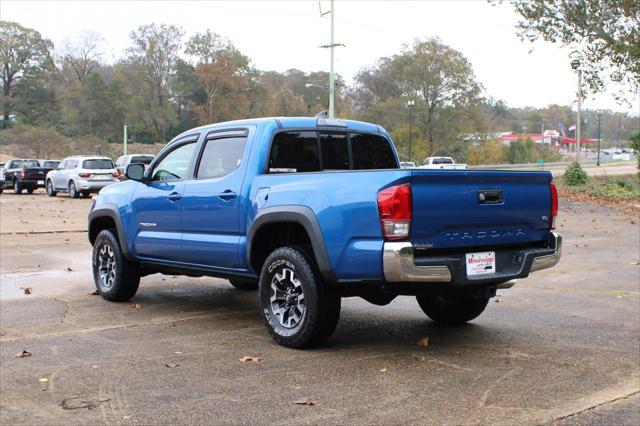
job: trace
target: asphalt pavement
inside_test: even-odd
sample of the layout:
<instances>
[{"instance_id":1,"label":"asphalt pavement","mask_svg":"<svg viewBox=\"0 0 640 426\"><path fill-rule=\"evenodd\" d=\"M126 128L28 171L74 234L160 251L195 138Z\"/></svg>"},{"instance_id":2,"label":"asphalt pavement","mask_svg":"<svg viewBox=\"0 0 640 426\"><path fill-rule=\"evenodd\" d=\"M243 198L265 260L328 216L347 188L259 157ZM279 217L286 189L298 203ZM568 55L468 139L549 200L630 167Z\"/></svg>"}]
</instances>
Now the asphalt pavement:
<instances>
[{"instance_id":1,"label":"asphalt pavement","mask_svg":"<svg viewBox=\"0 0 640 426\"><path fill-rule=\"evenodd\" d=\"M606 207L561 201L558 231L564 235L564 257L556 268L535 273L509 290L501 290L482 316L466 326L437 326L424 315L413 298L400 296L389 305L380 308L357 298L344 299L341 320L333 337L322 347L312 350L291 350L276 345L267 334L257 312L256 294L238 291L222 279L154 275L143 278L138 294L129 303L111 303L94 294L90 268L90 247L84 232L90 201L6 193L0 196L0 424L417 424L640 424L640 232L638 215ZM260 358L252 362L242 362L243 357ZM428 346L417 345L428 336ZM26 350L31 356L15 357Z\"/></svg>"}]
</instances>

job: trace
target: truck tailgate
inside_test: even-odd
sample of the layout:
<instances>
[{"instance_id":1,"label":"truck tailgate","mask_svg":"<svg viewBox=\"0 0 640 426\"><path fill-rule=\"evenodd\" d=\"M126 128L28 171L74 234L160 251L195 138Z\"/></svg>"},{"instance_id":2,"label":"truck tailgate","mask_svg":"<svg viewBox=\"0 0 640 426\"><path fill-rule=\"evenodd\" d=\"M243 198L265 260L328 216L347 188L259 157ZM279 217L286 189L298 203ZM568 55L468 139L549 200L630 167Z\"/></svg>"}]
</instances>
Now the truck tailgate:
<instances>
[{"instance_id":1,"label":"truck tailgate","mask_svg":"<svg viewBox=\"0 0 640 426\"><path fill-rule=\"evenodd\" d=\"M409 241L425 248L440 249L466 248L535 243L544 241L548 238L551 207L550 183L552 179L550 172L490 171L475 170L471 171L448 171L412 170L411 184L413 211Z\"/></svg>"}]
</instances>

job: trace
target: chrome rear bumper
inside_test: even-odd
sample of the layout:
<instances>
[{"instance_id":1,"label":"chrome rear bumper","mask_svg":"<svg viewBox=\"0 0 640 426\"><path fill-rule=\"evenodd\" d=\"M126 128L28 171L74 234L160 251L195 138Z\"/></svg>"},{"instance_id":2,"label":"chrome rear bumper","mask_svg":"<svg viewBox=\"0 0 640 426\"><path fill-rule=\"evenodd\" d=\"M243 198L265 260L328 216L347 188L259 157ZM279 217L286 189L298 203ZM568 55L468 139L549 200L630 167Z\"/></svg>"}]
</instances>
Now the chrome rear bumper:
<instances>
[{"instance_id":1,"label":"chrome rear bumper","mask_svg":"<svg viewBox=\"0 0 640 426\"><path fill-rule=\"evenodd\" d=\"M417 265L414 258L414 246L409 242L385 242L383 250L383 268L385 280L389 282L462 282L466 283L475 282L487 282L493 280L499 282L504 282L518 278L526 277L529 273L555 266L559 261L561 256L562 238L557 232L551 232L549 248L545 249L518 250L517 253L523 256L520 269L510 273L496 274L489 276L483 276L477 279L468 279L460 270L459 260L453 259L448 259L441 264Z\"/></svg>"}]
</instances>

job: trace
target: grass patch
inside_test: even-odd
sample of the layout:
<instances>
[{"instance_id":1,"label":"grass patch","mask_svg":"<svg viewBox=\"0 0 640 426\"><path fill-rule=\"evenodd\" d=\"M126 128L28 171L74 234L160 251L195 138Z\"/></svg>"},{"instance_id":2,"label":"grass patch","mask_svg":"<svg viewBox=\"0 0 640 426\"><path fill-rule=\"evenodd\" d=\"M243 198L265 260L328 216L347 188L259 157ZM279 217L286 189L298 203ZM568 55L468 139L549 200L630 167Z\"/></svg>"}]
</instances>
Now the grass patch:
<instances>
[{"instance_id":1,"label":"grass patch","mask_svg":"<svg viewBox=\"0 0 640 426\"><path fill-rule=\"evenodd\" d=\"M640 201L640 180L637 175L623 175L621 176L594 176L589 178L587 183L576 185L569 185L560 178L556 182L561 192L568 195L572 195L580 197L591 198L608 201Z\"/></svg>"}]
</instances>

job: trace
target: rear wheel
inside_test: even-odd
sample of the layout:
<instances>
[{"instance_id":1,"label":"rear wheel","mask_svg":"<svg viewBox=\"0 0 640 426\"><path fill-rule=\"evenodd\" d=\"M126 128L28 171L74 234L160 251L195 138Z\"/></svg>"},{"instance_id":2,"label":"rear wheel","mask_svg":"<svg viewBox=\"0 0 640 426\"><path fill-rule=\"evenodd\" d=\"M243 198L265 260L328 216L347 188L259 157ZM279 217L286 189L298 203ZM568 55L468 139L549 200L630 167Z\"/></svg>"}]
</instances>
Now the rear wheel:
<instances>
[{"instance_id":1,"label":"rear wheel","mask_svg":"<svg viewBox=\"0 0 640 426\"><path fill-rule=\"evenodd\" d=\"M78 198L79 194L73 181L72 180L69 184L68 189L68 194L70 198L74 199Z\"/></svg>"},{"instance_id":2,"label":"rear wheel","mask_svg":"<svg viewBox=\"0 0 640 426\"><path fill-rule=\"evenodd\" d=\"M33 188L28 188L27 191L28 194L33 194L34 190Z\"/></svg>"},{"instance_id":3,"label":"rear wheel","mask_svg":"<svg viewBox=\"0 0 640 426\"><path fill-rule=\"evenodd\" d=\"M23 189L21 185L18 181L14 181L14 187L13 185L14 191L14 193L19 194L21 194Z\"/></svg>"},{"instance_id":4,"label":"rear wheel","mask_svg":"<svg viewBox=\"0 0 640 426\"><path fill-rule=\"evenodd\" d=\"M108 229L100 232L96 238L93 246L92 263L94 282L98 290L105 299L112 301L124 301L128 300L134 296L138 290L140 278L140 267L138 263L129 261L123 255L116 237L112 230Z\"/></svg>"},{"instance_id":5,"label":"rear wheel","mask_svg":"<svg viewBox=\"0 0 640 426\"><path fill-rule=\"evenodd\" d=\"M53 185L51 180L47 180L46 185L46 191L48 196L53 197L57 195L57 192L54 190Z\"/></svg>"},{"instance_id":6,"label":"rear wheel","mask_svg":"<svg viewBox=\"0 0 640 426\"><path fill-rule=\"evenodd\" d=\"M321 279L312 260L300 250L292 247L281 247L272 252L263 265L259 285L259 299L261 311L265 324L272 338L281 345L293 348L300 348L318 345L330 337L338 324L341 300L339 294L326 286Z\"/></svg>"},{"instance_id":7,"label":"rear wheel","mask_svg":"<svg viewBox=\"0 0 640 426\"><path fill-rule=\"evenodd\" d=\"M84 198L88 198L90 196L90 192L86 191L82 192L81 193L82 197Z\"/></svg>"},{"instance_id":8,"label":"rear wheel","mask_svg":"<svg viewBox=\"0 0 640 426\"><path fill-rule=\"evenodd\" d=\"M479 316L485 309L489 300L489 297L475 297L468 293L453 292L449 291L445 292L444 291L435 294L422 296L416 296L419 305L425 314L435 322L446 324L461 324L472 320Z\"/></svg>"},{"instance_id":9,"label":"rear wheel","mask_svg":"<svg viewBox=\"0 0 640 426\"><path fill-rule=\"evenodd\" d=\"M234 280L229 280L232 286L239 290L246 291L254 291L258 289L259 280L255 280L245 281L241 280L233 279Z\"/></svg>"}]
</instances>

